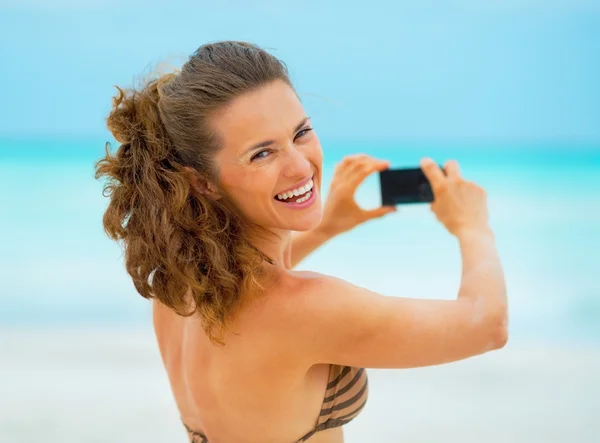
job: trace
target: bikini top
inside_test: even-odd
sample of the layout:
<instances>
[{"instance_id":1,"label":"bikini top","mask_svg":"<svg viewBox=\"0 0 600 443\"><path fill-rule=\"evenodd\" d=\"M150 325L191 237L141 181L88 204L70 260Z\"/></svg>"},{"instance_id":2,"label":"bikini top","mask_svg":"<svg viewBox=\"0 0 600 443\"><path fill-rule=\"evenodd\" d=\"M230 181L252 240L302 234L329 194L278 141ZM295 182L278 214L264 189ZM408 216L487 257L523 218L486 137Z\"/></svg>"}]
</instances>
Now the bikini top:
<instances>
[{"instance_id":1,"label":"bikini top","mask_svg":"<svg viewBox=\"0 0 600 443\"><path fill-rule=\"evenodd\" d=\"M320 431L345 425L355 418L365 406L368 395L368 378L365 369L331 364L329 372L328 382L323 401L320 414L314 428L294 443L305 442L316 433ZM188 428L184 423L191 443L210 443L203 433Z\"/></svg>"}]
</instances>

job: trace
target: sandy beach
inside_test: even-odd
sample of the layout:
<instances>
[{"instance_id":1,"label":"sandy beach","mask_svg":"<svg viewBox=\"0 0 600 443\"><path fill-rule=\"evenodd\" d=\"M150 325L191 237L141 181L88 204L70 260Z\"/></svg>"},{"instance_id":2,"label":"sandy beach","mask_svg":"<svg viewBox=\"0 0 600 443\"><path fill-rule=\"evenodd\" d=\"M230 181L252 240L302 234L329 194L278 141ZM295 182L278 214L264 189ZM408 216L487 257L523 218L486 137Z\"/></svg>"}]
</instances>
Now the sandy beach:
<instances>
[{"instance_id":1,"label":"sandy beach","mask_svg":"<svg viewBox=\"0 0 600 443\"><path fill-rule=\"evenodd\" d=\"M514 346L510 344L503 350L448 365L408 370L370 370L370 396L368 405L361 416L345 428L346 442L475 443L487 442L546 443L564 442L591 443L600 441L600 348L533 344ZM186 438L178 418L151 330L106 329L100 330L0 330L0 392L0 443L92 443L115 442L146 443L185 442Z\"/></svg>"}]
</instances>

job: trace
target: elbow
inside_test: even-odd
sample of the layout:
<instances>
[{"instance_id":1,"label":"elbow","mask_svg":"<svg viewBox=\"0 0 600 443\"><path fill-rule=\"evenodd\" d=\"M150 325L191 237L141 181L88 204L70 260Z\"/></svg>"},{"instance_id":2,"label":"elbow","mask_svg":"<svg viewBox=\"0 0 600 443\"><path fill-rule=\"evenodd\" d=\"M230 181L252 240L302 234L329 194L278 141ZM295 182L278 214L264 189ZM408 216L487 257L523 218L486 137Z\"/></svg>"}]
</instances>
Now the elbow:
<instances>
[{"instance_id":1,"label":"elbow","mask_svg":"<svg viewBox=\"0 0 600 443\"><path fill-rule=\"evenodd\" d=\"M471 305L474 309L473 322L474 327L472 336L476 349L476 355L503 348L508 343L508 307L506 303L494 303L493 307L482 303L475 303Z\"/></svg>"},{"instance_id":2,"label":"elbow","mask_svg":"<svg viewBox=\"0 0 600 443\"><path fill-rule=\"evenodd\" d=\"M503 348L507 344L508 340L508 314L505 308L505 310L492 318L490 321L490 331L488 349L491 350L497 350Z\"/></svg>"},{"instance_id":3,"label":"elbow","mask_svg":"<svg viewBox=\"0 0 600 443\"><path fill-rule=\"evenodd\" d=\"M503 325L497 327L494 333L492 341L492 349L495 350L503 348L507 344L508 340L508 329L507 325L503 324Z\"/></svg>"}]
</instances>

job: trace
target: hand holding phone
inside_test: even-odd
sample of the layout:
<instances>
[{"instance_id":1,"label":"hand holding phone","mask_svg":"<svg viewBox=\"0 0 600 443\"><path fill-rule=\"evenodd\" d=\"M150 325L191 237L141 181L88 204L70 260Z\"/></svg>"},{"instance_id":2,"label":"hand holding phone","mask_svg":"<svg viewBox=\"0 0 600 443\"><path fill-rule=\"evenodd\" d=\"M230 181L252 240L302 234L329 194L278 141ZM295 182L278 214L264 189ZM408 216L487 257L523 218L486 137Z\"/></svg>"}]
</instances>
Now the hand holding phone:
<instances>
[{"instance_id":1,"label":"hand holding phone","mask_svg":"<svg viewBox=\"0 0 600 443\"><path fill-rule=\"evenodd\" d=\"M457 237L463 230L490 231L486 192L482 187L470 181L464 180L460 174L458 162L452 160L447 162L443 167L435 164L431 159L426 158L421 161L421 168L389 169L380 171L382 206L416 203L431 203L432 211L449 232Z\"/></svg>"},{"instance_id":2,"label":"hand holding phone","mask_svg":"<svg viewBox=\"0 0 600 443\"><path fill-rule=\"evenodd\" d=\"M482 187L471 181L464 180L460 172L458 162L452 160L447 162L442 170L429 158L421 159L421 166L431 186L435 199L431 206L431 210L450 233L458 237L462 232L491 232L487 204L487 193Z\"/></svg>"}]
</instances>

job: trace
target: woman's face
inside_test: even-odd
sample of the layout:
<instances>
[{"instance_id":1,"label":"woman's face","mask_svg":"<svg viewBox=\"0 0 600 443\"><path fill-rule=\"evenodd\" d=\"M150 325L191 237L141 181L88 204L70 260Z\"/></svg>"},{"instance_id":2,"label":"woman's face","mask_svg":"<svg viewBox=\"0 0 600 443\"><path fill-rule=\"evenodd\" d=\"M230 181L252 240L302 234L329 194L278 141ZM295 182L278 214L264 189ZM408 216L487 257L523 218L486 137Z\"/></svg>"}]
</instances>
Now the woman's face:
<instances>
[{"instance_id":1,"label":"woman's face","mask_svg":"<svg viewBox=\"0 0 600 443\"><path fill-rule=\"evenodd\" d=\"M321 145L293 89L283 81L276 81L237 98L216 116L213 124L224 144L215 159L219 172L220 185L247 219L265 228L302 231L311 229L321 223L322 209L320 194L322 158Z\"/></svg>"}]
</instances>

